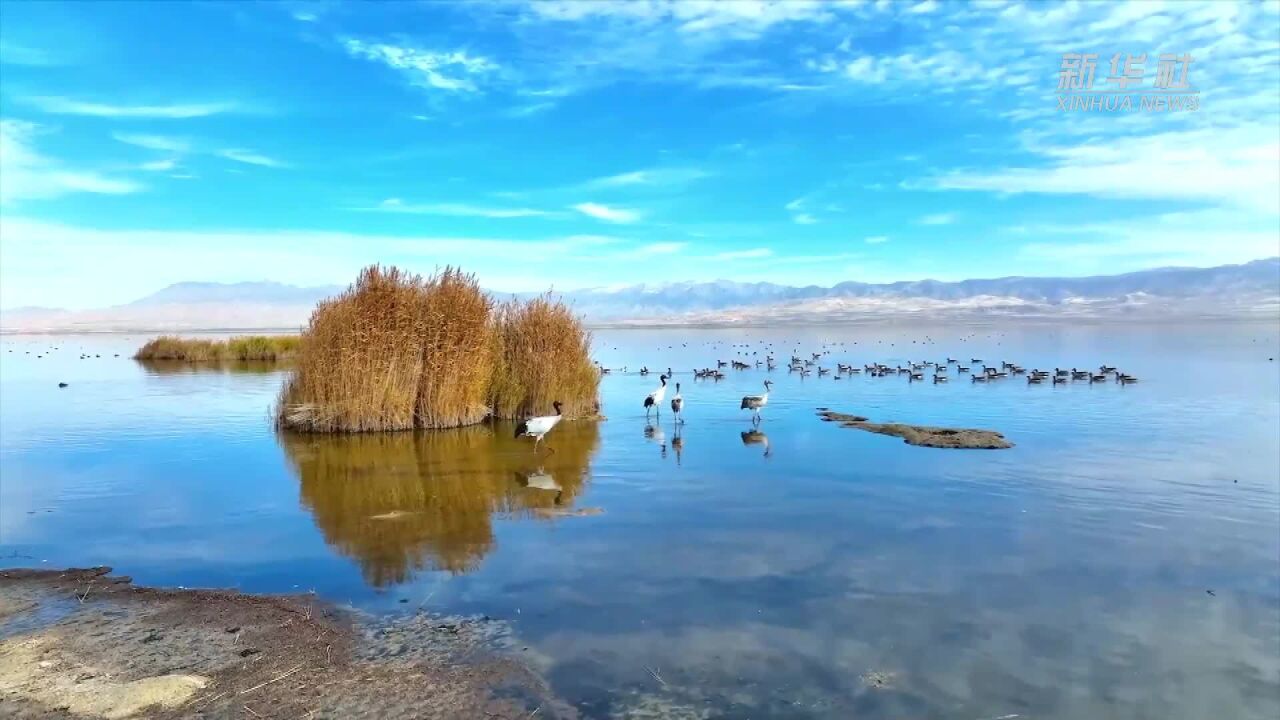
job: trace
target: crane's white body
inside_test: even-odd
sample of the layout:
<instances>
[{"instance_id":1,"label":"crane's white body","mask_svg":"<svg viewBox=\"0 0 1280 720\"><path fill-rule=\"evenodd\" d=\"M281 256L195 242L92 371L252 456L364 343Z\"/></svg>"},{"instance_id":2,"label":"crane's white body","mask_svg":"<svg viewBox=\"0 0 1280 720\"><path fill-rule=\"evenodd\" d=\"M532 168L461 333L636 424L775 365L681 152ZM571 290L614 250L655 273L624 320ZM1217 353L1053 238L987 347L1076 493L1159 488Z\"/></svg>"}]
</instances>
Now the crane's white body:
<instances>
[{"instance_id":1,"label":"crane's white body","mask_svg":"<svg viewBox=\"0 0 1280 720\"><path fill-rule=\"evenodd\" d=\"M515 437L535 437L535 450L545 435L551 431L562 419L559 401L553 403L556 411L554 415L531 417L520 423L516 428Z\"/></svg>"},{"instance_id":2,"label":"crane's white body","mask_svg":"<svg viewBox=\"0 0 1280 720\"><path fill-rule=\"evenodd\" d=\"M661 385L655 390L647 395L644 402L644 406L646 410L646 417L648 417L651 409L660 413L661 404L665 396L667 375L660 375Z\"/></svg>"},{"instance_id":3,"label":"crane's white body","mask_svg":"<svg viewBox=\"0 0 1280 720\"><path fill-rule=\"evenodd\" d=\"M753 419L758 420L760 417L760 410L767 405L772 382L766 380L764 384L766 392L760 395L749 395L742 398L740 409L751 409L753 412Z\"/></svg>"}]
</instances>

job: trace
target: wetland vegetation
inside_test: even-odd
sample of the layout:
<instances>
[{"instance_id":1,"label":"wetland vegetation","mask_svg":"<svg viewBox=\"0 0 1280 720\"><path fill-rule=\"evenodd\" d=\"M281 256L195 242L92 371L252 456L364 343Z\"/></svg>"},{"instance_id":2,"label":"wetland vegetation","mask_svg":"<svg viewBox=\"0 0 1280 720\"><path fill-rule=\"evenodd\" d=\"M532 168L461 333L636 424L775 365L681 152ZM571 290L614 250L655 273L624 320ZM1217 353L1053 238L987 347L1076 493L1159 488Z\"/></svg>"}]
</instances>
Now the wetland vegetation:
<instances>
[{"instance_id":1,"label":"wetland vegetation","mask_svg":"<svg viewBox=\"0 0 1280 720\"><path fill-rule=\"evenodd\" d=\"M300 347L300 338L296 335L254 335L233 337L226 339L192 338L164 335L146 342L133 356L136 361L175 361L209 363L242 362L280 362L292 359Z\"/></svg>"},{"instance_id":2,"label":"wetland vegetation","mask_svg":"<svg viewBox=\"0 0 1280 720\"><path fill-rule=\"evenodd\" d=\"M596 413L599 376L589 356L590 337L582 324L566 307L547 298L496 305L473 276L451 267L426 278L391 267L371 266L342 294L319 303L303 333L295 371L280 392L277 421L282 428L314 432L353 432L451 428L476 424L489 417L514 418L550 411L553 400L561 401L568 418Z\"/></svg>"}]
</instances>

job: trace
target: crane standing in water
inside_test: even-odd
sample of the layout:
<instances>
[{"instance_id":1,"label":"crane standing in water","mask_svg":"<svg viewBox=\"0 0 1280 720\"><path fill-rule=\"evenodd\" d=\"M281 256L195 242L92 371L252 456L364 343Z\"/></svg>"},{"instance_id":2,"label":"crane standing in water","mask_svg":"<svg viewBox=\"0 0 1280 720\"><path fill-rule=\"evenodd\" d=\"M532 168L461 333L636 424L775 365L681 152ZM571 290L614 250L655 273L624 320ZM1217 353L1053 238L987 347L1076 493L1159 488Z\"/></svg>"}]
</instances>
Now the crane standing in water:
<instances>
[{"instance_id":1,"label":"crane standing in water","mask_svg":"<svg viewBox=\"0 0 1280 720\"><path fill-rule=\"evenodd\" d=\"M749 395L742 398L740 409L751 409L753 412L753 422L759 422L760 418L760 410L767 405L772 383L768 380L764 380L765 393L760 395Z\"/></svg>"},{"instance_id":2,"label":"crane standing in water","mask_svg":"<svg viewBox=\"0 0 1280 720\"><path fill-rule=\"evenodd\" d=\"M676 383L676 393L671 401L671 408L674 415L675 415L677 424L683 424L682 412L684 404L684 400L680 392L680 383Z\"/></svg>"},{"instance_id":3,"label":"crane standing in water","mask_svg":"<svg viewBox=\"0 0 1280 720\"><path fill-rule=\"evenodd\" d=\"M539 444L545 435L551 431L559 422L562 418L561 401L556 401L552 403L555 410L555 415L531 417L518 424L515 431L515 438L526 437L535 437L534 449L536 453ZM553 452L555 451L549 448Z\"/></svg>"},{"instance_id":4,"label":"crane standing in water","mask_svg":"<svg viewBox=\"0 0 1280 720\"><path fill-rule=\"evenodd\" d=\"M665 396L667 376L664 374L660 376L661 386L647 395L644 401L644 406L646 410L646 418L648 418L651 410L660 415L660 410L661 404Z\"/></svg>"}]
</instances>

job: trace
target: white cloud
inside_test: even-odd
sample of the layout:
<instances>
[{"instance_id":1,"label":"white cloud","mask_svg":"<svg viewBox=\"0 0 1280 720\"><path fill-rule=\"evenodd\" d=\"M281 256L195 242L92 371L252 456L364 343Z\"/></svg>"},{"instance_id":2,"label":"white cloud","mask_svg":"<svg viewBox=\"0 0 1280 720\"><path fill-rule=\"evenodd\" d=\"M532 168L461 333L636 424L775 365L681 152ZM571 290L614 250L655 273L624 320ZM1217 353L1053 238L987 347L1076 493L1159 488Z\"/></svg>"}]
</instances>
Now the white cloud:
<instances>
[{"instance_id":1,"label":"white cloud","mask_svg":"<svg viewBox=\"0 0 1280 720\"><path fill-rule=\"evenodd\" d=\"M868 244L881 244L889 241L889 238L886 236L869 236L864 239L864 242Z\"/></svg>"},{"instance_id":2,"label":"white cloud","mask_svg":"<svg viewBox=\"0 0 1280 720\"><path fill-rule=\"evenodd\" d=\"M241 163L265 167L278 168L289 167L286 163L250 150L240 149L224 149L216 152L218 156Z\"/></svg>"},{"instance_id":3,"label":"white cloud","mask_svg":"<svg viewBox=\"0 0 1280 720\"><path fill-rule=\"evenodd\" d=\"M348 39L343 43L349 54L353 56L380 62L409 76L413 83L422 87L455 92L477 92L476 79L496 72L500 66L485 57L471 55L462 49L449 52L432 51L383 43L368 43L354 39Z\"/></svg>"},{"instance_id":4,"label":"white cloud","mask_svg":"<svg viewBox=\"0 0 1280 720\"><path fill-rule=\"evenodd\" d=\"M0 204L10 204L20 200L53 198L73 193L124 194L141 191L143 186L129 179L107 176L95 171L68 167L60 161L40 154L34 147L34 141L40 130L39 125L13 120L0 120Z\"/></svg>"},{"instance_id":5,"label":"white cloud","mask_svg":"<svg viewBox=\"0 0 1280 720\"><path fill-rule=\"evenodd\" d=\"M806 213L798 213L793 217L793 221L798 224L808 225L809 224L815 224L819 221L813 216Z\"/></svg>"},{"instance_id":6,"label":"white cloud","mask_svg":"<svg viewBox=\"0 0 1280 720\"><path fill-rule=\"evenodd\" d=\"M1209 209L1140 217L1108 222L1090 222L1065 225L1043 225L1021 228L1019 233L1038 238L1022 245L1017 252L1018 261L1052 267L1055 274L1110 274L1160 266L1193 266L1204 267L1243 262L1277 255L1280 251L1276 222L1248 216L1231 209ZM1066 243L1054 238L1071 238Z\"/></svg>"},{"instance_id":7,"label":"white cloud","mask_svg":"<svg viewBox=\"0 0 1280 720\"><path fill-rule=\"evenodd\" d=\"M25 98L26 102L47 113L113 118L186 119L233 112L241 109L236 103L228 102L198 103L155 105L120 105L83 101L57 96L38 96Z\"/></svg>"},{"instance_id":8,"label":"white cloud","mask_svg":"<svg viewBox=\"0 0 1280 720\"><path fill-rule=\"evenodd\" d=\"M645 257L657 255L665 255L674 254L682 250L687 244L679 242L658 242L641 246L627 252L626 255L632 257Z\"/></svg>"},{"instance_id":9,"label":"white cloud","mask_svg":"<svg viewBox=\"0 0 1280 720\"><path fill-rule=\"evenodd\" d=\"M588 187L602 188L640 186L665 186L682 185L711 175L704 170L693 167L656 167L627 172L594 179L585 184Z\"/></svg>"},{"instance_id":10,"label":"white cloud","mask_svg":"<svg viewBox=\"0 0 1280 720\"><path fill-rule=\"evenodd\" d=\"M140 169L152 172L161 172L173 170L177 167L177 161L173 159L164 159L144 163L140 165Z\"/></svg>"},{"instance_id":11,"label":"white cloud","mask_svg":"<svg viewBox=\"0 0 1280 720\"><path fill-rule=\"evenodd\" d=\"M4 239L5 259L0 265L0 306L39 305L69 307L100 307L130 301L146 290L185 280L230 282L261 278L266 271L274 281L302 285L348 283L373 256L413 271L428 272L440 265L455 264L479 275L487 288L504 291L540 291L552 286L565 289L632 277L636 258L667 257L682 250L683 242L642 243L601 235L577 235L530 239L443 236L397 236L309 230L263 229L154 230L141 227L103 229L43 221L0 214L0 234Z\"/></svg>"},{"instance_id":12,"label":"white cloud","mask_svg":"<svg viewBox=\"0 0 1280 720\"><path fill-rule=\"evenodd\" d=\"M612 223L634 223L641 219L641 214L637 211L609 206L591 202L585 202L571 206L577 211L590 217Z\"/></svg>"},{"instance_id":13,"label":"white cloud","mask_svg":"<svg viewBox=\"0 0 1280 720\"><path fill-rule=\"evenodd\" d=\"M504 114L509 117L518 118L530 117L541 114L555 108L555 103L551 102L541 102L517 106L506 110Z\"/></svg>"},{"instance_id":14,"label":"white cloud","mask_svg":"<svg viewBox=\"0 0 1280 720\"><path fill-rule=\"evenodd\" d=\"M148 134L120 133L113 133L113 137L121 142L149 149L175 153L184 153L190 151L190 142L182 138Z\"/></svg>"},{"instance_id":15,"label":"white cloud","mask_svg":"<svg viewBox=\"0 0 1280 720\"><path fill-rule=\"evenodd\" d=\"M60 64L53 55L41 49L16 44L0 39L0 63L16 65L39 66L50 66Z\"/></svg>"},{"instance_id":16,"label":"white cloud","mask_svg":"<svg viewBox=\"0 0 1280 720\"><path fill-rule=\"evenodd\" d=\"M682 33L694 35L723 34L738 37L754 37L775 25L792 22L825 22L833 18L831 11L837 5L820 0L788 0L784 2L769 0L650 0L646 2L601 2L593 0L539 0L525 5L532 15L550 21L573 22L595 19L654 27L668 25Z\"/></svg>"},{"instance_id":17,"label":"white cloud","mask_svg":"<svg viewBox=\"0 0 1280 720\"><path fill-rule=\"evenodd\" d=\"M939 189L988 191L1009 194L1031 193L1092 195L1098 197L1212 201L1274 213L1280 210L1280 143L1273 127L1242 127L1163 132L1113 143L1099 143L1090 139L1079 144L1031 148L1048 163L1033 167L1009 167L983 171L961 171L940 175L925 184Z\"/></svg>"},{"instance_id":18,"label":"white cloud","mask_svg":"<svg viewBox=\"0 0 1280 720\"><path fill-rule=\"evenodd\" d=\"M554 216L553 212L532 208L509 208L480 206L462 203L440 203L418 204L405 203L401 198L388 198L375 207L357 209L364 210L397 213L468 217L503 218L540 217Z\"/></svg>"},{"instance_id":19,"label":"white cloud","mask_svg":"<svg viewBox=\"0 0 1280 720\"><path fill-rule=\"evenodd\" d=\"M710 259L715 260L728 261L746 259L755 259L773 257L774 251L768 248L755 248L747 250L722 252L712 255Z\"/></svg>"},{"instance_id":20,"label":"white cloud","mask_svg":"<svg viewBox=\"0 0 1280 720\"><path fill-rule=\"evenodd\" d=\"M929 214L919 218L918 224L935 226L938 225L946 225L954 223L957 216L953 213L938 213L936 214Z\"/></svg>"}]
</instances>

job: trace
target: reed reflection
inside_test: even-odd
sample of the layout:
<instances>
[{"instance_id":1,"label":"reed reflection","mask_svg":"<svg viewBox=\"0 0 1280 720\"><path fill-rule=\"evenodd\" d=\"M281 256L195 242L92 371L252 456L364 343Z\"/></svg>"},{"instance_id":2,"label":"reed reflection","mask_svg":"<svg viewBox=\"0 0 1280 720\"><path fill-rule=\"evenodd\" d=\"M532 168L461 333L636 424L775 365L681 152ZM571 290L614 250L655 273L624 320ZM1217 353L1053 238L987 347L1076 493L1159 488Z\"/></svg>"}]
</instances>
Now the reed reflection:
<instances>
[{"instance_id":1,"label":"reed reflection","mask_svg":"<svg viewBox=\"0 0 1280 720\"><path fill-rule=\"evenodd\" d=\"M175 375L216 374L272 374L288 368L287 364L276 362L254 361L202 362L192 362L177 360L134 360L138 365L142 367L147 375L167 376Z\"/></svg>"},{"instance_id":2,"label":"reed reflection","mask_svg":"<svg viewBox=\"0 0 1280 720\"><path fill-rule=\"evenodd\" d=\"M420 570L444 570L460 574L475 568L495 546L490 516L501 513L533 518L561 517L583 490L592 458L599 447L599 431L596 422L562 422L551 441L556 452L533 454L528 443L513 439L514 423L505 422L438 431L328 435L279 433L279 439L299 479L301 504L310 510L327 542L359 563L366 581L378 587L404 582Z\"/></svg>"}]
</instances>

